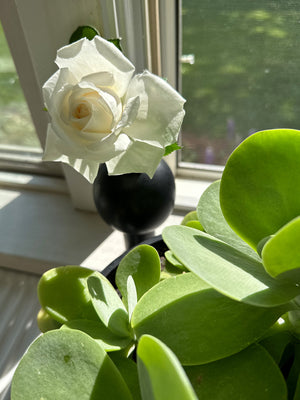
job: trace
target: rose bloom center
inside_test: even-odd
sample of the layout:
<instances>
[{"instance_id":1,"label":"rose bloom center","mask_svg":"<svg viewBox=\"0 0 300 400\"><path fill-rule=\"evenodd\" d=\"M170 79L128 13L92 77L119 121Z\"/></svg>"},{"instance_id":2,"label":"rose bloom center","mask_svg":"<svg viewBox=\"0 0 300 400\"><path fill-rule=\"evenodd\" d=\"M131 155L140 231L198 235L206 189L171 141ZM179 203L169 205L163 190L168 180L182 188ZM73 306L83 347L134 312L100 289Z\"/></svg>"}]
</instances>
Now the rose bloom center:
<instances>
[{"instance_id":1,"label":"rose bloom center","mask_svg":"<svg viewBox=\"0 0 300 400\"><path fill-rule=\"evenodd\" d=\"M81 103L77 105L77 106L73 111L73 116L78 119L81 119L86 117L90 114L90 110L88 105L84 103Z\"/></svg>"}]
</instances>

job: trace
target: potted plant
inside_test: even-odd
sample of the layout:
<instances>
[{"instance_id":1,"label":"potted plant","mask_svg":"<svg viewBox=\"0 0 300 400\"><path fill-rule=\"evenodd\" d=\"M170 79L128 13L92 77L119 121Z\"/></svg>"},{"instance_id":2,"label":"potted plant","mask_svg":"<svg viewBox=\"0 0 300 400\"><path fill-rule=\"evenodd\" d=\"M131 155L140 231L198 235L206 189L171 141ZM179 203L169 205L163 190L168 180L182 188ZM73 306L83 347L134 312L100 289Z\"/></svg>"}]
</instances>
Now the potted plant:
<instances>
[{"instance_id":1,"label":"potted plant","mask_svg":"<svg viewBox=\"0 0 300 400\"><path fill-rule=\"evenodd\" d=\"M221 179L210 186L201 197L196 211L189 214L181 225L164 228L163 238L168 248L165 254L165 272L161 273L161 260L155 248L146 244L135 247L120 262L115 275L115 288L103 274L77 266L58 267L45 273L39 282L38 293L42 308L38 321L43 333L30 347L20 362L12 382L12 400L59 399L92 399L219 400L223 399L296 400L300 398L300 327L299 323L300 269L300 131L280 129L255 133L244 141L230 156Z\"/></svg>"}]
</instances>

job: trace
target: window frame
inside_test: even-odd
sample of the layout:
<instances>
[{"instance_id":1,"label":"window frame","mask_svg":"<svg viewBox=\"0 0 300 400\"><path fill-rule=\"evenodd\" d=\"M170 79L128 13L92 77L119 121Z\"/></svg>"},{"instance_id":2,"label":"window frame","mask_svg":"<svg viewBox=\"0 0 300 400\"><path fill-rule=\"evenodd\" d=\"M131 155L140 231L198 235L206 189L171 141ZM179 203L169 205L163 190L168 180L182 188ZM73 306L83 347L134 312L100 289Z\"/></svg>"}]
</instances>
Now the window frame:
<instances>
[{"instance_id":1,"label":"window frame","mask_svg":"<svg viewBox=\"0 0 300 400\"><path fill-rule=\"evenodd\" d=\"M46 0L25 0L3 0L0 4L0 11L1 21L20 81L42 149L45 145L47 128L49 120L48 116L44 109L44 105L42 93L42 85L57 69L54 62L57 49L68 43L70 35L78 26L83 24L93 26L102 33L101 24L104 19L99 0L89 0L83 1L74 8L74 0L54 0L50 2ZM56 176L61 170L66 179L74 208L93 209L91 185L68 166L57 163L48 163ZM20 168L19 172L24 172L24 163L15 163L13 158L6 157L2 164L3 168L11 170ZM27 171L45 173L46 163L39 162L35 158L35 163L27 162ZM82 198L83 191L87 193L87 200Z\"/></svg>"},{"instance_id":2,"label":"window frame","mask_svg":"<svg viewBox=\"0 0 300 400\"><path fill-rule=\"evenodd\" d=\"M163 77L176 89L180 89L180 12L181 0L84 0L74 7L74 0L54 0L50 2L46 0L2 0L0 7L1 20L15 63L24 95L29 107L37 134L43 149L45 144L48 120L48 116L44 109L42 93L41 89L43 84L57 69L54 62L57 49L68 43L71 34L79 25L89 25L94 26L104 38L121 37L124 54L129 58L136 67L138 73L146 69ZM58 175L63 171L74 207L81 209L95 211L92 195L92 186L79 174L67 165L61 166L57 163L50 163L54 169L51 173ZM209 172L201 170L200 176L196 168L188 169L179 167L175 153L166 158L175 175L182 177L211 179ZM27 159L27 163L21 162L16 166L22 170L30 171L43 173L47 171L46 165L37 161L32 164ZM4 164L8 169L12 169L17 164L7 158Z\"/></svg>"},{"instance_id":3,"label":"window frame","mask_svg":"<svg viewBox=\"0 0 300 400\"><path fill-rule=\"evenodd\" d=\"M80 25L85 24L95 26L105 38L113 37L118 33L123 38L122 43L125 53L136 66L137 72L147 69L155 71L155 63L152 56L155 50L162 53L161 75L176 88L178 76L177 65L178 55L174 39L176 31L176 0L156 0L154 18L148 4L154 0L80 0L51 0L44 0L0 0L0 14L25 95L42 146L45 142L48 117L45 111L41 91L42 84L56 69L54 62L57 49L68 42L70 34ZM6 154L5 170L10 170L9 164L20 166L20 173L0 172L0 183L1 187L0 206L3 210L3 215L9 222L9 231L3 226L3 240L1 244L0 253L2 266L39 274L45 270L58 265L82 263L91 268L97 268L106 264L102 256L114 257L114 251L122 245L122 232L113 232L97 214L86 212L78 212L74 207L81 210L95 211L91 184L69 166L58 163L50 163L55 167L62 170L66 180L31 174L47 172L38 169L38 165L27 160L23 160L17 165L12 159L20 156L16 152L13 158ZM178 178L176 182L177 189L174 214L180 222L183 214L195 208L200 195L207 186L207 182L196 181ZM161 48L150 48L152 34L161 36ZM160 31L150 33L150 17L160 21ZM86 260L74 258L74 247L85 251ZM176 157L174 153L166 158L175 171ZM83 7L78 10L71 7L75 2ZM172 20L172 24L166 25L162 22ZM139 19L140 24L134 23L134 19ZM134 34L132 30L133 23L136 29ZM33 35L39 31L38 39ZM172 47L168 42L172 37ZM45 167L46 163L42 162L40 166Z\"/></svg>"},{"instance_id":4,"label":"window frame","mask_svg":"<svg viewBox=\"0 0 300 400\"><path fill-rule=\"evenodd\" d=\"M182 36L182 31L181 10L182 0L160 0L160 19L161 41L161 62L162 76L167 78L170 84L180 92L182 87L181 72ZM224 167L220 166L190 163L181 161L180 151L173 154L170 163L177 178L191 180L198 180L204 182L212 182L221 178ZM176 38L173 41L169 38Z\"/></svg>"}]
</instances>

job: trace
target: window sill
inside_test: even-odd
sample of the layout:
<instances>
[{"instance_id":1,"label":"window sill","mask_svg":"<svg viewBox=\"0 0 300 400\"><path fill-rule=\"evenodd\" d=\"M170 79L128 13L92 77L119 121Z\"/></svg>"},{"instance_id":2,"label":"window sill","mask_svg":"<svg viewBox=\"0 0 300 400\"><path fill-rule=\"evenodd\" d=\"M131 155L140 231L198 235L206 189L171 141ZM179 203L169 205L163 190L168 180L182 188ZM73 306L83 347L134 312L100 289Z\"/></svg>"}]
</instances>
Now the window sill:
<instances>
[{"instance_id":1,"label":"window sill","mask_svg":"<svg viewBox=\"0 0 300 400\"><path fill-rule=\"evenodd\" d=\"M42 177L31 175L8 173L0 172L0 266L40 274L46 270L55 266L71 264L81 265L95 269L101 270L126 249L122 233L114 230L107 226L97 213L75 210L72 205L68 192L65 181L58 178ZM180 179L176 179L177 188L176 205L172 214L157 230L156 234L160 234L164 226L180 223L182 216L187 212L194 209L202 192L208 186L209 182Z\"/></svg>"}]
</instances>

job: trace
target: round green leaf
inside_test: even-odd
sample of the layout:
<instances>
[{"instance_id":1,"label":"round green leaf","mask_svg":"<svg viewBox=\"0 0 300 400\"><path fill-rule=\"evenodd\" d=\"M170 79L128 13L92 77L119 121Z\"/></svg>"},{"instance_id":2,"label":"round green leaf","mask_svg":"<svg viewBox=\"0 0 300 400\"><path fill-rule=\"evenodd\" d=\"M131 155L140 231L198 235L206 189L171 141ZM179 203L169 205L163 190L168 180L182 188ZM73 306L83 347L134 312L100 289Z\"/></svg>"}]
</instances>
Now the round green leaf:
<instances>
[{"instance_id":1,"label":"round green leaf","mask_svg":"<svg viewBox=\"0 0 300 400\"><path fill-rule=\"evenodd\" d=\"M98 31L94 28L90 26L79 26L72 34L70 38L69 43L72 43L79 40L83 38L87 38L87 39L91 40L97 35L99 35Z\"/></svg>"},{"instance_id":2,"label":"round green leaf","mask_svg":"<svg viewBox=\"0 0 300 400\"><path fill-rule=\"evenodd\" d=\"M190 212L186 214L181 222L181 225L185 225L189 222L192 221L197 221L198 219L197 211L190 211Z\"/></svg>"},{"instance_id":3,"label":"round green leaf","mask_svg":"<svg viewBox=\"0 0 300 400\"><path fill-rule=\"evenodd\" d=\"M282 228L271 238L268 241L263 248L262 253L263 264L266 270L271 276L279 278L288 279L296 283L300 283L300 247L299 249L300 241L300 216L286 224L283 228Z\"/></svg>"},{"instance_id":4,"label":"round green leaf","mask_svg":"<svg viewBox=\"0 0 300 400\"><path fill-rule=\"evenodd\" d=\"M123 52L123 50L121 46L121 40L118 38L115 38L111 39L107 39L108 41L112 43L122 52Z\"/></svg>"},{"instance_id":5,"label":"round green leaf","mask_svg":"<svg viewBox=\"0 0 300 400\"><path fill-rule=\"evenodd\" d=\"M248 255L257 260L260 259L257 253L233 231L226 221L221 210L219 196L220 198L220 181L216 181L205 190L200 199L197 207L197 211L199 220L204 227L204 231L230 245L240 251Z\"/></svg>"},{"instance_id":6,"label":"round green leaf","mask_svg":"<svg viewBox=\"0 0 300 400\"><path fill-rule=\"evenodd\" d=\"M139 377L143 399L148 400L156 400L160 399L167 400L197 400L197 397L180 363L174 354L166 345L156 338L148 335L144 335L140 339L137 350L137 358Z\"/></svg>"},{"instance_id":7,"label":"round green leaf","mask_svg":"<svg viewBox=\"0 0 300 400\"><path fill-rule=\"evenodd\" d=\"M262 256L262 251L265 245L274 235L269 235L271 236L267 236L267 237L262 239L257 245L257 252L261 258Z\"/></svg>"},{"instance_id":8,"label":"round green leaf","mask_svg":"<svg viewBox=\"0 0 300 400\"><path fill-rule=\"evenodd\" d=\"M145 334L150 334L163 341L176 355L182 364L186 365L201 364L216 360L238 352L261 337L275 322L284 311L282 307L270 308L256 307L232 300L216 291L192 273L186 273L162 281L147 292L139 301L133 313L131 323L135 334L138 338Z\"/></svg>"},{"instance_id":9,"label":"round green leaf","mask_svg":"<svg viewBox=\"0 0 300 400\"><path fill-rule=\"evenodd\" d=\"M297 380L297 382L294 395L293 400L298 400L300 397L300 373Z\"/></svg>"},{"instance_id":10,"label":"round green leaf","mask_svg":"<svg viewBox=\"0 0 300 400\"><path fill-rule=\"evenodd\" d=\"M92 270L78 266L66 266L52 269L44 273L39 282L38 287L38 294L39 300L42 306L49 315L56 320L61 323L76 319L82 319L97 320L99 319L93 307L87 285L87 278L95 272Z\"/></svg>"},{"instance_id":11,"label":"round green leaf","mask_svg":"<svg viewBox=\"0 0 300 400\"><path fill-rule=\"evenodd\" d=\"M164 157L167 156L173 152L181 149L182 147L178 145L178 143L176 142L172 144L165 147L165 150Z\"/></svg>"},{"instance_id":12,"label":"round green leaf","mask_svg":"<svg viewBox=\"0 0 300 400\"><path fill-rule=\"evenodd\" d=\"M148 290L157 283L159 283L161 266L158 253L152 246L146 245L139 245L129 252L121 261L116 272L116 284L122 295L124 303L127 305L128 300L127 285L128 277L131 275L134 281L137 293L137 300Z\"/></svg>"},{"instance_id":13,"label":"round green leaf","mask_svg":"<svg viewBox=\"0 0 300 400\"><path fill-rule=\"evenodd\" d=\"M117 335L124 337L130 337L129 324L129 318L128 313L123 303L115 289L105 276L99 273L95 273L87 278L87 283L89 292L93 306L100 319L107 328Z\"/></svg>"},{"instance_id":14,"label":"round green leaf","mask_svg":"<svg viewBox=\"0 0 300 400\"><path fill-rule=\"evenodd\" d=\"M284 225L300 214L300 131L287 129L280 129L276 130L262 131L252 135L239 145L228 159L221 179L220 196L221 208L226 220L235 232L256 249L257 244L264 238L275 233Z\"/></svg>"},{"instance_id":15,"label":"round green leaf","mask_svg":"<svg viewBox=\"0 0 300 400\"><path fill-rule=\"evenodd\" d=\"M227 358L205 365L184 368L200 400L242 400L287 400L287 388L283 377L280 370L267 352L260 345L253 345L239 353Z\"/></svg>"},{"instance_id":16,"label":"round green leaf","mask_svg":"<svg viewBox=\"0 0 300 400\"><path fill-rule=\"evenodd\" d=\"M118 369L131 392L133 400L142 400L141 395L137 367L137 363L131 359L126 357L122 353L118 351L119 352L111 352L108 354Z\"/></svg>"},{"instance_id":17,"label":"round green leaf","mask_svg":"<svg viewBox=\"0 0 300 400\"><path fill-rule=\"evenodd\" d=\"M58 322L52 318L51 317L43 308L41 308L37 316L37 324L40 331L44 333L50 330L57 329L61 327L61 323Z\"/></svg>"},{"instance_id":18,"label":"round green leaf","mask_svg":"<svg viewBox=\"0 0 300 400\"><path fill-rule=\"evenodd\" d=\"M116 400L133 400L129 390L118 370L103 349L92 339L87 335L79 331L71 330L57 330L48 332L37 339L31 346L22 359L13 377L11 395L11 400L28 400L57 399L72 400L76 399L85 400L105 399Z\"/></svg>"},{"instance_id":19,"label":"round green leaf","mask_svg":"<svg viewBox=\"0 0 300 400\"><path fill-rule=\"evenodd\" d=\"M292 364L291 366L286 380L289 394L289 398L293 398L294 400L298 400L299 389L300 367L300 343L299 341L295 343L294 344L292 352L292 357L290 361L291 362L292 360Z\"/></svg>"},{"instance_id":20,"label":"round green leaf","mask_svg":"<svg viewBox=\"0 0 300 400\"><path fill-rule=\"evenodd\" d=\"M100 344L103 349L108 352L115 351L126 348L133 340L129 337L121 337L115 334L109 329L100 321L78 320L75 320L68 322L61 327L61 329L69 329L82 331L92 337L96 342Z\"/></svg>"},{"instance_id":21,"label":"round green leaf","mask_svg":"<svg viewBox=\"0 0 300 400\"><path fill-rule=\"evenodd\" d=\"M268 352L272 357L278 365L280 361L284 352L284 351L289 343L293 341L293 337L291 333L287 330L285 331L280 331L272 335L265 338L259 342Z\"/></svg>"},{"instance_id":22,"label":"round green leaf","mask_svg":"<svg viewBox=\"0 0 300 400\"><path fill-rule=\"evenodd\" d=\"M168 269L170 265L174 267L176 272L179 273L183 271L189 271L178 261L180 260L177 260L173 253L169 250L165 252L165 257L167 262L166 264L166 268Z\"/></svg>"},{"instance_id":23,"label":"round green leaf","mask_svg":"<svg viewBox=\"0 0 300 400\"><path fill-rule=\"evenodd\" d=\"M300 294L300 288L294 284L290 283L280 282L269 275L265 270L261 262L257 261L216 238L197 230L182 226L172 226L164 228L163 235L164 240L177 259L189 270L193 272L210 285L222 293L234 299L258 306L271 307L286 303L295 297Z\"/></svg>"},{"instance_id":24,"label":"round green leaf","mask_svg":"<svg viewBox=\"0 0 300 400\"><path fill-rule=\"evenodd\" d=\"M196 229L198 229L202 231L204 230L202 225L199 221L193 220L195 221L188 221L186 224L186 226Z\"/></svg>"}]
</instances>

